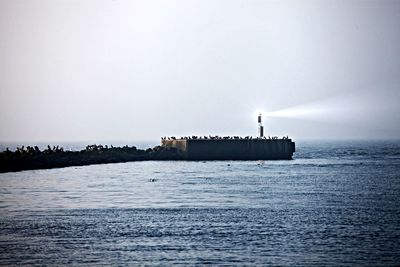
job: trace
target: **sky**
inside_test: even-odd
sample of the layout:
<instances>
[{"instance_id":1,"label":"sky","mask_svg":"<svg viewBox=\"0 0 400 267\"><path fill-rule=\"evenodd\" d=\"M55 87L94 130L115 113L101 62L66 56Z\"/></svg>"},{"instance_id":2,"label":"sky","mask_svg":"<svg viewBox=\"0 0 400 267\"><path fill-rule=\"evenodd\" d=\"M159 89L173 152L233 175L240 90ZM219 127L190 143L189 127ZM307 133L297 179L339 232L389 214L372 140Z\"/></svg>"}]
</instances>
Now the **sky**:
<instances>
[{"instance_id":1,"label":"sky","mask_svg":"<svg viewBox=\"0 0 400 267\"><path fill-rule=\"evenodd\" d=\"M257 135L257 114L262 111L266 136L289 136L294 139L400 139L400 1L339 1L264 1L210 0L194 1L52 0L0 0L0 142L30 142L123 140L130 141L158 140L162 136L209 135Z\"/></svg>"}]
</instances>

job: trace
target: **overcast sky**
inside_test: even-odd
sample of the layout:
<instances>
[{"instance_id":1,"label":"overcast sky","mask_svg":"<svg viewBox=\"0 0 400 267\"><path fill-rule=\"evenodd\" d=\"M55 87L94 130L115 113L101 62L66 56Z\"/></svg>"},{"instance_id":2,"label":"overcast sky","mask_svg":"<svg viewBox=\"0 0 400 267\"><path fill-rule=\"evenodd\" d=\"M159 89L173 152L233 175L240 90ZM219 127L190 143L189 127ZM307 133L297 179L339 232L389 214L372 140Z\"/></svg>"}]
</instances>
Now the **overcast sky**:
<instances>
[{"instance_id":1,"label":"overcast sky","mask_svg":"<svg viewBox=\"0 0 400 267\"><path fill-rule=\"evenodd\" d=\"M400 138L400 1L221 1L178 1L24 0L0 0L0 142L112 140L157 140L161 136L203 135L214 134L257 135L256 112L260 110L271 115L264 120L267 135L288 135L294 139L315 138Z\"/></svg>"}]
</instances>

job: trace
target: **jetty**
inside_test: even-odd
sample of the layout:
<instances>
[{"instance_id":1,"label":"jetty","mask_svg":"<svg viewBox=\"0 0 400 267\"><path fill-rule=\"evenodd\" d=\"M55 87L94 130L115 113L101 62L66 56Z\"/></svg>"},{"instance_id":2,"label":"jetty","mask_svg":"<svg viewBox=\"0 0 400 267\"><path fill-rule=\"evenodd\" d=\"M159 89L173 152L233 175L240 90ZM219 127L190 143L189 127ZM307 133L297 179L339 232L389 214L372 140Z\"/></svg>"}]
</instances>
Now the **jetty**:
<instances>
[{"instance_id":1,"label":"jetty","mask_svg":"<svg viewBox=\"0 0 400 267\"><path fill-rule=\"evenodd\" d=\"M295 143L287 136L280 139L276 136L267 138L264 134L264 127L262 123L262 114L259 114L257 119L258 123L258 137L246 136L247 137L234 136L187 136L179 138L173 137L165 137L161 138L161 146L167 148L174 148L178 150L183 159L190 160L287 160L291 159L295 150Z\"/></svg>"},{"instance_id":2,"label":"jetty","mask_svg":"<svg viewBox=\"0 0 400 267\"><path fill-rule=\"evenodd\" d=\"M194 136L189 138L172 139L168 140L163 138L161 141L162 146L168 148L176 148L182 156L182 159L191 160L287 160L292 159L293 154L295 151L295 143L290 139L286 137L280 139L276 138L251 138L231 137L213 138L205 137L199 138Z\"/></svg>"},{"instance_id":3,"label":"jetty","mask_svg":"<svg viewBox=\"0 0 400 267\"><path fill-rule=\"evenodd\" d=\"M291 160L295 150L295 143L288 136L280 138L276 137L265 137L262 122L261 113L258 117L259 128L257 137L247 136L243 137L239 136L188 136L177 138L173 136L169 137L162 137L160 145L155 147L144 150L126 146L122 147L118 147L98 145L88 145L85 150L77 151L66 151L62 148L48 146L47 149L41 150L36 146L21 147L13 151L7 149L0 153L0 172L9 172L27 170L56 168L96 164L115 163L134 161L163 160L192 160L196 161L221 160Z\"/></svg>"}]
</instances>

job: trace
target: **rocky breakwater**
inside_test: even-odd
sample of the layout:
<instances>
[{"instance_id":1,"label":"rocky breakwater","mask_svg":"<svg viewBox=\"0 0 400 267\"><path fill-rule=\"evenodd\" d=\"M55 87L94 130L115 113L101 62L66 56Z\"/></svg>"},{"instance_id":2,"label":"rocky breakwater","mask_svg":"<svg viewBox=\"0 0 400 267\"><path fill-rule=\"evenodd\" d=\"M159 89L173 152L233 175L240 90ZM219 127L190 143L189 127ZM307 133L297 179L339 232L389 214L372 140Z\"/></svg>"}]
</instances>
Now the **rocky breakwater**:
<instances>
[{"instance_id":1,"label":"rocky breakwater","mask_svg":"<svg viewBox=\"0 0 400 267\"><path fill-rule=\"evenodd\" d=\"M73 166L79 166L95 164L116 163L133 161L156 160L178 160L182 159L182 155L178 150L174 148L157 146L153 148L149 148L145 150L138 149L133 146L118 147L98 145L88 145L85 150L77 151L66 151L58 146L48 147L41 151L37 146L33 147L30 146L17 148L15 151L6 150L0 153L0 172L9 172L26 170L41 169L57 168Z\"/></svg>"}]
</instances>

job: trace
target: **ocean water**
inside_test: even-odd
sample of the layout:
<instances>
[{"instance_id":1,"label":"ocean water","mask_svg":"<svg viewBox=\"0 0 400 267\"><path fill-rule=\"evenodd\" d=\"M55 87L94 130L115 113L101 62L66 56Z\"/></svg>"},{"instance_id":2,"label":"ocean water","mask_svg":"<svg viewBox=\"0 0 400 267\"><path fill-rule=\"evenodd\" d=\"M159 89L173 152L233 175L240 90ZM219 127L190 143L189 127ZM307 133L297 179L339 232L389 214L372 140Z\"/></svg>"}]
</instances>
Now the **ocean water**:
<instances>
[{"instance_id":1,"label":"ocean water","mask_svg":"<svg viewBox=\"0 0 400 267\"><path fill-rule=\"evenodd\" d=\"M339 142L297 142L294 161L268 161L158 162L154 161L96 165L0 174L0 264L8 266L17 265L145 265L158 266L179 265L188 266L208 264L230 266L234 265L309 266L400 266L400 141L358 142Z\"/></svg>"}]
</instances>

